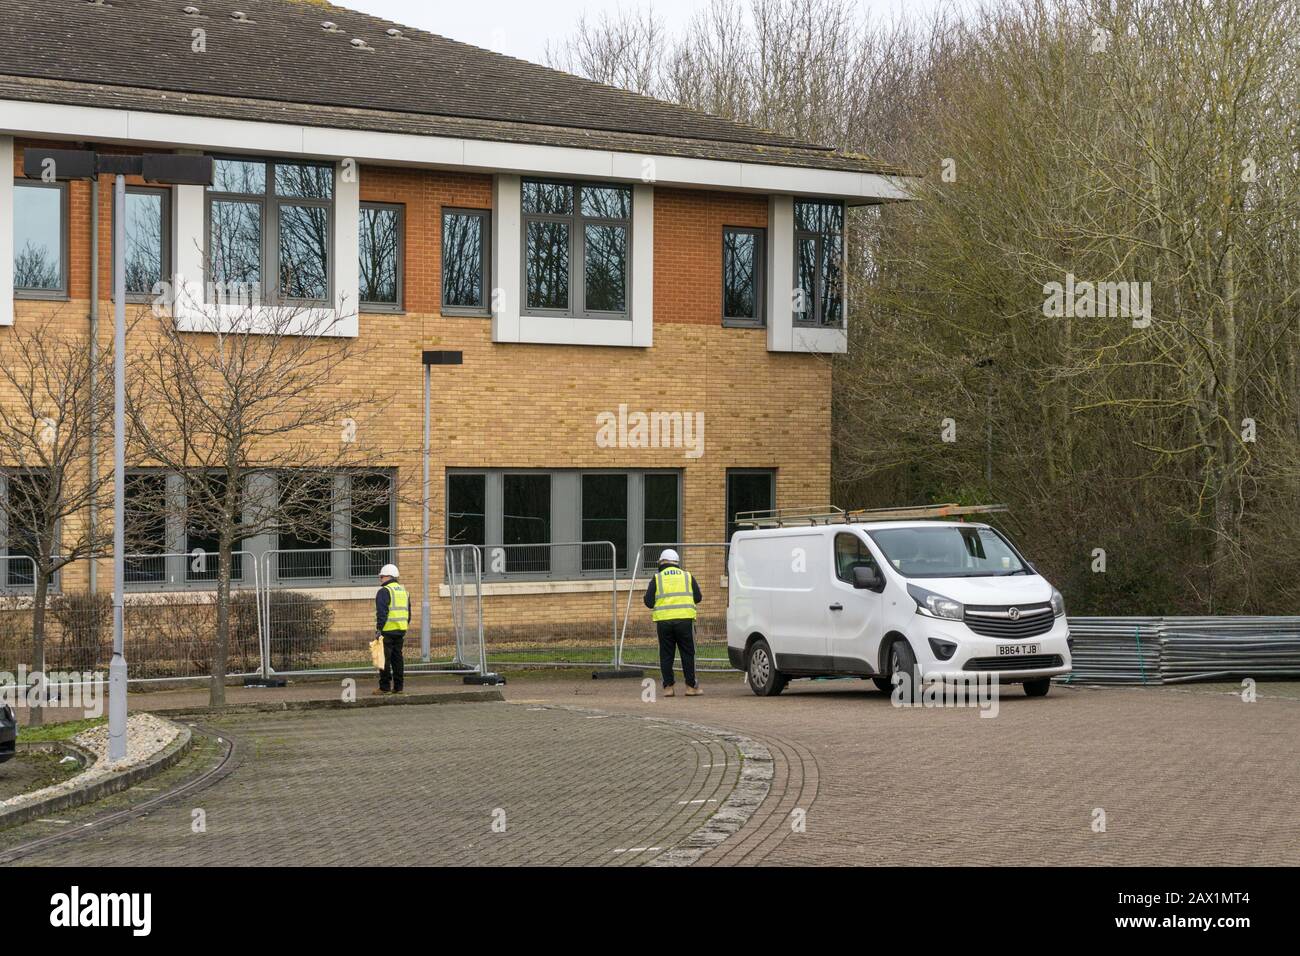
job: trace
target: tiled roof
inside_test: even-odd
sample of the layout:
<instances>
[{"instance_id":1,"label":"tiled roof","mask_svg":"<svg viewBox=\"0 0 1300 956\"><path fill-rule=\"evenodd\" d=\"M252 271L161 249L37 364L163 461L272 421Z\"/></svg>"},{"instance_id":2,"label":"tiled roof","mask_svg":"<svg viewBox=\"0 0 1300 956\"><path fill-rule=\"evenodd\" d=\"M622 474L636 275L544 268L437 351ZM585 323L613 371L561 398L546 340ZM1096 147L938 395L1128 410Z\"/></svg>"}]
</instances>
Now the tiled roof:
<instances>
[{"instance_id":1,"label":"tiled roof","mask_svg":"<svg viewBox=\"0 0 1300 956\"><path fill-rule=\"evenodd\" d=\"M601 84L315 0L0 0L0 87L5 97L334 126L613 149L868 172L894 170L876 163ZM196 29L204 31L205 52L193 52Z\"/></svg>"}]
</instances>

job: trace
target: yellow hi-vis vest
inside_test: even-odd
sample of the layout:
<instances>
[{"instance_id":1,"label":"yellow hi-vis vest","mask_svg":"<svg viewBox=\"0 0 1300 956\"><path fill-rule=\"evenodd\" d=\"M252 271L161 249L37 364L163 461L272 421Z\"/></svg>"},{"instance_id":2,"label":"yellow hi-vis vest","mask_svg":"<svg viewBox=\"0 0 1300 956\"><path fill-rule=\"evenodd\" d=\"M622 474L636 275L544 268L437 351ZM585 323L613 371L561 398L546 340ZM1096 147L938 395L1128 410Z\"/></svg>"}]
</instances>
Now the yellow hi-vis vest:
<instances>
[{"instance_id":1,"label":"yellow hi-vis vest","mask_svg":"<svg viewBox=\"0 0 1300 956\"><path fill-rule=\"evenodd\" d=\"M390 596L387 618L383 628L383 633L398 632L404 632L408 630L410 616L408 591L397 581L390 581L384 585Z\"/></svg>"},{"instance_id":2,"label":"yellow hi-vis vest","mask_svg":"<svg viewBox=\"0 0 1300 956\"><path fill-rule=\"evenodd\" d=\"M652 621L687 619L695 620L697 616L693 593L693 580L691 574L678 567L669 566L655 574L655 604L652 614Z\"/></svg>"}]
</instances>

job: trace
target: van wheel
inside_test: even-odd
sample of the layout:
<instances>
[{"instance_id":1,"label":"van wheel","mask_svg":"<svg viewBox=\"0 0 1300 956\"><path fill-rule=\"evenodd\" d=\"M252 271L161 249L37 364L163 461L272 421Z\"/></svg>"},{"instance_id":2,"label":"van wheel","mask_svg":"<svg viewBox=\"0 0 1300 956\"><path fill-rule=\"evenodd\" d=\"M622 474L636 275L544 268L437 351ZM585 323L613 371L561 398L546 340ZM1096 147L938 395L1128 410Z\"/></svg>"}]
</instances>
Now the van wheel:
<instances>
[{"instance_id":1,"label":"van wheel","mask_svg":"<svg viewBox=\"0 0 1300 956\"><path fill-rule=\"evenodd\" d=\"M908 702L915 700L919 690L916 658L908 642L904 639L898 639L891 645L889 653L889 677L887 681L891 694L895 686L895 675L902 674L902 683L898 684L902 700Z\"/></svg>"},{"instance_id":2,"label":"van wheel","mask_svg":"<svg viewBox=\"0 0 1300 956\"><path fill-rule=\"evenodd\" d=\"M774 696L780 694L788 682L788 678L776 670L774 657L767 642L760 638L750 649L747 665L748 682L752 692L759 696Z\"/></svg>"},{"instance_id":3,"label":"van wheel","mask_svg":"<svg viewBox=\"0 0 1300 956\"><path fill-rule=\"evenodd\" d=\"M893 689L892 683L890 677L874 677L870 680L880 692L887 694L891 694Z\"/></svg>"},{"instance_id":4,"label":"van wheel","mask_svg":"<svg viewBox=\"0 0 1300 956\"><path fill-rule=\"evenodd\" d=\"M1040 678L1042 679L1028 680L1023 683L1024 692L1029 697L1043 697L1047 695L1051 686L1051 678Z\"/></svg>"}]
</instances>

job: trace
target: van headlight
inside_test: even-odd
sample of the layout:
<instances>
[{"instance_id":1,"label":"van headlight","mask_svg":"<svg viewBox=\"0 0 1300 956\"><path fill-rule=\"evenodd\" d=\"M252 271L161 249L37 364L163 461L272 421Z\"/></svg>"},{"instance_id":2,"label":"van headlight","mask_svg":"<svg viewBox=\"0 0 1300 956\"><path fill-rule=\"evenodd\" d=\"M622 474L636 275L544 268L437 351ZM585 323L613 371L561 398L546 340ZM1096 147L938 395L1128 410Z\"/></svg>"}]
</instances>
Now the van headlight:
<instances>
[{"instance_id":1,"label":"van headlight","mask_svg":"<svg viewBox=\"0 0 1300 956\"><path fill-rule=\"evenodd\" d=\"M1059 617L1064 616L1065 612L1064 600L1062 595L1057 589L1053 588L1051 593L1050 602L1054 616Z\"/></svg>"},{"instance_id":2,"label":"van headlight","mask_svg":"<svg viewBox=\"0 0 1300 956\"><path fill-rule=\"evenodd\" d=\"M961 621L964 617L964 604L912 584L908 584L907 589L909 594L917 603L919 612L936 618Z\"/></svg>"}]
</instances>

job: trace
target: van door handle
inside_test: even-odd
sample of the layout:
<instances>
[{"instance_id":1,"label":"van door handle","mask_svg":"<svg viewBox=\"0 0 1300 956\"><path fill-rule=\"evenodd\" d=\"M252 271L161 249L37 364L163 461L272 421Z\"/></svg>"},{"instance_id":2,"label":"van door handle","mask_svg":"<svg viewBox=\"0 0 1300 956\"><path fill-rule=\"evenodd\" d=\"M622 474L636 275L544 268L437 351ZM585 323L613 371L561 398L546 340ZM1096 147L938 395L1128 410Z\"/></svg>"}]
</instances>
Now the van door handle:
<instances>
[{"instance_id":1,"label":"van door handle","mask_svg":"<svg viewBox=\"0 0 1300 956\"><path fill-rule=\"evenodd\" d=\"M831 611L842 611L844 606L840 603L835 603L828 606Z\"/></svg>"}]
</instances>

